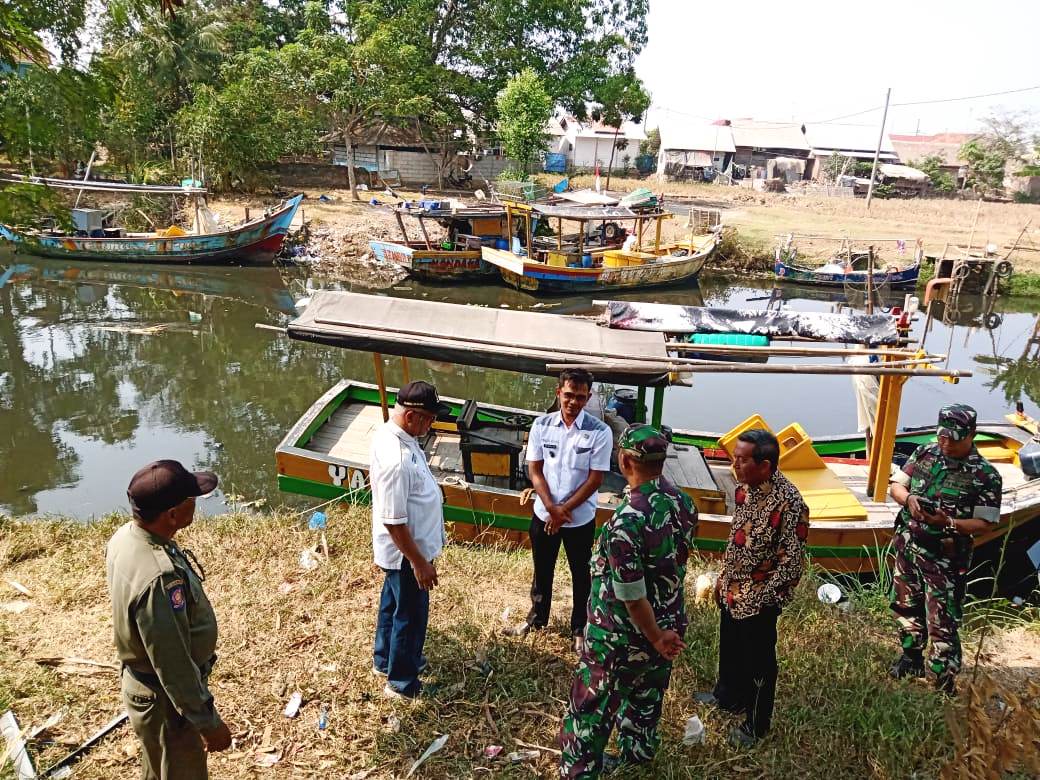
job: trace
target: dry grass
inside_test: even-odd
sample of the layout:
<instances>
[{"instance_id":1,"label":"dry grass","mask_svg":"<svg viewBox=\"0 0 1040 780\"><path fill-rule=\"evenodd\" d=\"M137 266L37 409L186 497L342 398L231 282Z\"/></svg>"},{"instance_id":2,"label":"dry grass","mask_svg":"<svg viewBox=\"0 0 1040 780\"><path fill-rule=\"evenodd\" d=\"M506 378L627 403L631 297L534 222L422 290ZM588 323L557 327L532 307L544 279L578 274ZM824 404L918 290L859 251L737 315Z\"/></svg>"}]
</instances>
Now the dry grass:
<instances>
[{"instance_id":1,"label":"dry grass","mask_svg":"<svg viewBox=\"0 0 1040 780\"><path fill-rule=\"evenodd\" d=\"M482 758L485 745L503 745L507 753L526 743L552 747L574 663L563 622L569 608L569 580L561 564L554 626L549 632L520 641L499 637L503 609L517 619L525 612L530 571L528 554L451 544L439 566L442 585L433 594L428 647L432 696L416 704L385 701L380 694L382 683L371 676L371 640L381 577L371 566L367 514L355 508L330 514L331 561L307 574L298 567L298 553L315 539L289 516L227 516L197 523L178 540L195 551L209 576L205 585L221 622L220 659L212 682L217 704L236 735L234 749L210 760L215 778L280 777L347 777L370 769L369 777L401 776L438 734L450 734L448 744L415 774L419 777L552 777L555 756L545 751L534 764L511 765ZM940 700L924 686L891 683L884 672L895 651L892 625L864 606L844 615L815 601L816 579L808 577L781 623L781 676L774 732L755 752L735 753L724 742L730 720L700 708L709 735L704 745L686 748L680 743L684 721L696 711L690 695L713 682L717 648L717 616L713 608L692 607L687 650L678 662L662 719L664 743L648 776L670 778L747 774L774 777L933 777L953 754ZM30 609L20 614L3 613L0 643L0 708L13 707L25 727L64 707L70 711L55 732L70 743L80 741L119 710L116 676L64 676L33 663L36 656L67 655L106 661L113 659L103 559L105 541L122 518L92 524L0 522L0 579L17 579L33 592ZM80 779L130 777L135 771L135 740L126 728L93 751L76 769ZM305 704L296 720L284 718L281 710L292 690L302 691ZM275 748L281 758L272 768L258 768L255 753L265 741ZM330 709L330 728L319 732L315 722L322 702ZM66 748L43 746L40 764L46 766ZM17 594L0 581L4 601Z\"/></svg>"}]
</instances>

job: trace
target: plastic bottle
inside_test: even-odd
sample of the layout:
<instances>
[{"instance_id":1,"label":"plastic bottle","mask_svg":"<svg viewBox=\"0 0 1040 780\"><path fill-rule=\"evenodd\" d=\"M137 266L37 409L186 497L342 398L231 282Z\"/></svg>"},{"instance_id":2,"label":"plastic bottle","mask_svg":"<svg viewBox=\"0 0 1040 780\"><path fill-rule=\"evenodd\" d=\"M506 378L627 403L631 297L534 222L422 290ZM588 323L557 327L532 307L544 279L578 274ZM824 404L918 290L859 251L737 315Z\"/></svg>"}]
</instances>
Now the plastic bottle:
<instances>
[{"instance_id":1,"label":"plastic bottle","mask_svg":"<svg viewBox=\"0 0 1040 780\"><path fill-rule=\"evenodd\" d=\"M325 730L328 725L329 715L327 705L322 704L319 710L317 726L319 730Z\"/></svg>"}]
</instances>

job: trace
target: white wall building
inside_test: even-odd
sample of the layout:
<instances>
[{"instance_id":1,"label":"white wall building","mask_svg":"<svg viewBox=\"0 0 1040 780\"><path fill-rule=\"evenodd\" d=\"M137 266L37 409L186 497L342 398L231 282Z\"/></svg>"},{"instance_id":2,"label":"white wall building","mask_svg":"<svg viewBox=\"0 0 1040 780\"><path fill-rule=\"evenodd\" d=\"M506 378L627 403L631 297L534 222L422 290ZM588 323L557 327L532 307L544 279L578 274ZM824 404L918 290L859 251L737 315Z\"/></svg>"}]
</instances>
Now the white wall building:
<instances>
[{"instance_id":1,"label":"white wall building","mask_svg":"<svg viewBox=\"0 0 1040 780\"><path fill-rule=\"evenodd\" d=\"M568 168L593 169L598 164L603 172L610 166L612 145L616 144L613 156L613 169L618 170L634 166L641 142L647 139L642 126L629 122L623 123L621 128L615 128L599 122L581 122L573 117L564 117L560 119L551 119L547 127L547 133L550 139L547 151L566 154Z\"/></svg>"}]
</instances>

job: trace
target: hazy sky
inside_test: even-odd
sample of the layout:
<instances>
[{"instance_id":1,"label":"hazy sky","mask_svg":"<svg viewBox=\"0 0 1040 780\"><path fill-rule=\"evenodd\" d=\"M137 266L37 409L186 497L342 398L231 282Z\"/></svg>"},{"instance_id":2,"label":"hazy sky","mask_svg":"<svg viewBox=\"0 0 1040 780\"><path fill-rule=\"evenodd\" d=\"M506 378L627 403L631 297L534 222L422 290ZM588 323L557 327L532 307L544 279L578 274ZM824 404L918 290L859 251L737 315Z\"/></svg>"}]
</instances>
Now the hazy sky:
<instances>
[{"instance_id":1,"label":"hazy sky","mask_svg":"<svg viewBox=\"0 0 1040 780\"><path fill-rule=\"evenodd\" d=\"M1040 86L1040 56L1028 37L1040 29L1039 0L874 0L867 2L800 0L773 3L768 0L651 0L648 22L649 42L637 61L637 71L654 99L646 124L654 128L666 112L710 119L746 117L763 120L824 121L874 108L872 112L840 119L843 124L879 125L886 87L892 87L892 104L970 96ZM962 101L890 108L886 130L897 133L928 133L976 129L978 119L998 107L1032 112L1033 123L1040 123L1040 88L1026 92Z\"/></svg>"}]
</instances>

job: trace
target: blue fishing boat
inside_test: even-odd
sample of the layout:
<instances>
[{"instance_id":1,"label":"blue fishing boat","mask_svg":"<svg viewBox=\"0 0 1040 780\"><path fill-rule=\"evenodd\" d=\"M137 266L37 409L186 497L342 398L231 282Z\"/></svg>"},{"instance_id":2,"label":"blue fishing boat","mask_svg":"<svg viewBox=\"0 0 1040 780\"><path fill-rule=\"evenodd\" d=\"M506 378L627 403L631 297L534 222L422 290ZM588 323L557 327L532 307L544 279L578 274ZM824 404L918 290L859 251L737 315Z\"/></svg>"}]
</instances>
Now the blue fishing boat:
<instances>
[{"instance_id":1,"label":"blue fishing boat","mask_svg":"<svg viewBox=\"0 0 1040 780\"><path fill-rule=\"evenodd\" d=\"M777 279L802 284L821 286L842 287L849 285L866 288L869 272L852 269L839 263L830 263L815 269L798 266L777 259L773 268ZM870 279L871 288L875 288L885 285L891 288L916 288L921 266L916 262L912 265L903 269L893 266L875 271Z\"/></svg>"},{"instance_id":2,"label":"blue fishing boat","mask_svg":"<svg viewBox=\"0 0 1040 780\"><path fill-rule=\"evenodd\" d=\"M18 251L37 256L71 260L159 263L235 263L270 262L279 252L303 196L299 194L265 210L263 214L222 230L214 224L211 229L190 233L175 226L150 232L130 232L113 224L101 209L72 209L74 230L26 229L0 224L0 238L14 243ZM157 187L145 185L128 185L49 179L37 179L24 182L51 187L113 192L148 192L159 194L200 196L205 189L190 187ZM199 218L201 207L196 210L196 227L206 223Z\"/></svg>"}]
</instances>

